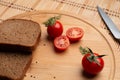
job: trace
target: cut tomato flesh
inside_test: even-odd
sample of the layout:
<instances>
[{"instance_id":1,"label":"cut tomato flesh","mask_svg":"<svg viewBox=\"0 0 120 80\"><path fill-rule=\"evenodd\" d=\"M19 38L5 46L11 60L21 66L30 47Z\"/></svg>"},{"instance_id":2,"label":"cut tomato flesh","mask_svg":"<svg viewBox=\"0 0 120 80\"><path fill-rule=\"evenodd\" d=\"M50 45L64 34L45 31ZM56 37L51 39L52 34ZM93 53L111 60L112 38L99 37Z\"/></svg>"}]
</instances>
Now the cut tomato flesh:
<instances>
[{"instance_id":1,"label":"cut tomato flesh","mask_svg":"<svg viewBox=\"0 0 120 80\"><path fill-rule=\"evenodd\" d=\"M76 29L72 30L71 29L70 36L74 37L78 37L78 35L82 34L80 33L82 32Z\"/></svg>"},{"instance_id":2,"label":"cut tomato flesh","mask_svg":"<svg viewBox=\"0 0 120 80\"><path fill-rule=\"evenodd\" d=\"M63 50L67 49L69 45L70 45L69 40L66 36L58 36L60 37L56 37L54 41L54 45L57 49L62 50Z\"/></svg>"},{"instance_id":3,"label":"cut tomato flesh","mask_svg":"<svg viewBox=\"0 0 120 80\"><path fill-rule=\"evenodd\" d=\"M77 41L81 39L83 37L84 33L83 29L78 27L71 27L73 28L69 28L66 33L66 34L70 41Z\"/></svg>"}]
</instances>

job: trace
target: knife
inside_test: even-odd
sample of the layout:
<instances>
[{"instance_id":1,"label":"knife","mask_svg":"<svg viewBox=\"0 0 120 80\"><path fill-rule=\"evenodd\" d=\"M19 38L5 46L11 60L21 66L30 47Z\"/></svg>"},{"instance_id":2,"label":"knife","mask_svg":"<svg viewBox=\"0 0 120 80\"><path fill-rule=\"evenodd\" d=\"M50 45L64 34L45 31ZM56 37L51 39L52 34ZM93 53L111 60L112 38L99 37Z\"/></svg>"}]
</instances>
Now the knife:
<instances>
[{"instance_id":1,"label":"knife","mask_svg":"<svg viewBox=\"0 0 120 80\"><path fill-rule=\"evenodd\" d=\"M114 37L115 38L119 40L120 40L120 31L113 22L110 18L102 9L102 7L101 9L98 5L97 8L97 9L100 15L104 21L108 28L110 30Z\"/></svg>"}]
</instances>

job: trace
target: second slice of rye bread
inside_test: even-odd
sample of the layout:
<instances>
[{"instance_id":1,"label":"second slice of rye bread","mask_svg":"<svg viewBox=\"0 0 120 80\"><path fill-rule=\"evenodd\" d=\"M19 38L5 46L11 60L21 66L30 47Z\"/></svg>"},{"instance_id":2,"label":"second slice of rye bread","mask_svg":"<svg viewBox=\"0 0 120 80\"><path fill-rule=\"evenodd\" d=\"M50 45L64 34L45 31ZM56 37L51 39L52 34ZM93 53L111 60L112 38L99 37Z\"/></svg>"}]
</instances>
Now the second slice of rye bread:
<instances>
[{"instance_id":1,"label":"second slice of rye bread","mask_svg":"<svg viewBox=\"0 0 120 80\"><path fill-rule=\"evenodd\" d=\"M25 74L31 63L32 59L32 54L30 53L25 53L21 52L23 53L19 52L0 52L0 80L22 80L24 78Z\"/></svg>"}]
</instances>

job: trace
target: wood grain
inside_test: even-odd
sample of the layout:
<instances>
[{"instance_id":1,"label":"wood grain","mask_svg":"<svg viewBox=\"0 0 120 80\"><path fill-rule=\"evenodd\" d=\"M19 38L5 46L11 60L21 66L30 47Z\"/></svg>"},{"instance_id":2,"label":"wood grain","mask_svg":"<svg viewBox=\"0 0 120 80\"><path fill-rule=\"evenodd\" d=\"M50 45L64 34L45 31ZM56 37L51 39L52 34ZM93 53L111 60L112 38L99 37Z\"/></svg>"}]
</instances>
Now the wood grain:
<instances>
[{"instance_id":1,"label":"wood grain","mask_svg":"<svg viewBox=\"0 0 120 80\"><path fill-rule=\"evenodd\" d=\"M100 25L97 25L93 22L89 20L84 17L80 17L75 15L76 14L65 13L67 12L53 11L33 11L35 12L30 12L21 14L13 17L11 18L19 18L31 20L38 22L41 26L42 33L41 38L41 39L38 46L34 52L33 50L33 60L31 65L25 76L24 80L118 80L120 79L119 74L120 76L120 68L119 70L120 65L120 61L119 56L120 56L120 52L116 45L116 44L112 38L108 33L108 32L101 28L100 29ZM78 27L83 28L83 29L85 33L84 37L78 42L74 43L71 44L69 48L65 51L63 52L59 52L55 51L53 44L53 42L47 38L47 35L46 28L42 23L48 19L48 18L61 14L62 16L62 18L60 20L62 23L64 27L64 31L63 35L65 35L66 30L71 27ZM105 62L105 64L104 68L102 72L96 76L92 77L88 75L84 74L83 69L81 65L81 60L83 56L80 52L79 49L80 46L87 47L91 48L93 51L98 53L107 55L107 56L103 58Z\"/></svg>"}]
</instances>

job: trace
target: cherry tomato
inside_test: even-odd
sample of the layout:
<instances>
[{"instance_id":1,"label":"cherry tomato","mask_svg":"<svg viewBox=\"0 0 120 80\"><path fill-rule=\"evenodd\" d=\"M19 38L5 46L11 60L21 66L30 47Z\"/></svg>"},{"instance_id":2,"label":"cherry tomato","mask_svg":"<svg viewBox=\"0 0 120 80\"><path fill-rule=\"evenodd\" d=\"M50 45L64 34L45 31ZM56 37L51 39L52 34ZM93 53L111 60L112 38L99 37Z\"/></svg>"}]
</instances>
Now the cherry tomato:
<instances>
[{"instance_id":1,"label":"cherry tomato","mask_svg":"<svg viewBox=\"0 0 120 80\"><path fill-rule=\"evenodd\" d=\"M68 38L65 36L58 36L60 37L56 37L54 40L54 44L55 48L61 51L65 50L69 47L70 43Z\"/></svg>"},{"instance_id":2,"label":"cherry tomato","mask_svg":"<svg viewBox=\"0 0 120 80\"><path fill-rule=\"evenodd\" d=\"M78 27L72 27L74 28L69 28L66 32L66 36L68 37L70 41L74 42L79 40L83 37L84 33L83 29Z\"/></svg>"},{"instance_id":3,"label":"cherry tomato","mask_svg":"<svg viewBox=\"0 0 120 80\"><path fill-rule=\"evenodd\" d=\"M61 23L58 21L56 21L54 25L50 26L50 24L47 28L48 35L52 38L53 38L57 37L61 35L63 31L63 27Z\"/></svg>"},{"instance_id":4,"label":"cherry tomato","mask_svg":"<svg viewBox=\"0 0 120 80\"><path fill-rule=\"evenodd\" d=\"M98 58L96 59L99 64L98 65L95 61L91 62L88 60L88 57L91 55L89 54L85 54L85 55L82 60L82 65L84 69L84 71L90 74L95 75L99 73L103 68L104 66L104 62L102 58ZM96 53L94 53L94 56L98 56L98 54Z\"/></svg>"}]
</instances>

